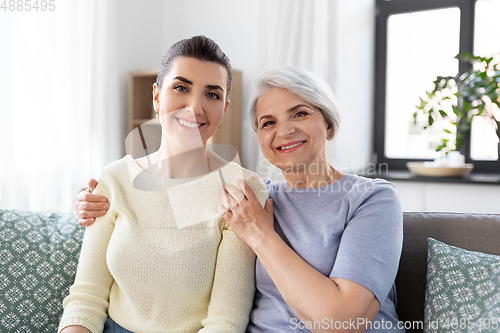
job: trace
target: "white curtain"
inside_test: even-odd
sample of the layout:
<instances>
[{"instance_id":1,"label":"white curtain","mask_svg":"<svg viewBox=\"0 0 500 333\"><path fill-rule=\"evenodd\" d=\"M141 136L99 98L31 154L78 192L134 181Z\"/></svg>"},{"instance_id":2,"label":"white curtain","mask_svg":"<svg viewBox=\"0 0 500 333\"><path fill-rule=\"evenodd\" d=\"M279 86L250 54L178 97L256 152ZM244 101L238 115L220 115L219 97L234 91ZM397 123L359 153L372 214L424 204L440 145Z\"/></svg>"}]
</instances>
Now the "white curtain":
<instances>
[{"instance_id":1,"label":"white curtain","mask_svg":"<svg viewBox=\"0 0 500 333\"><path fill-rule=\"evenodd\" d=\"M0 207L48 212L55 211L72 211L76 194L103 164L102 152L97 149L105 140L105 130L94 129L102 101L96 98L96 82L100 76L96 74L104 54L96 45L102 40L94 37L101 34L98 14L104 5L99 5L96 0L69 0L55 2L55 11L0 12Z\"/></svg>"},{"instance_id":2,"label":"white curtain","mask_svg":"<svg viewBox=\"0 0 500 333\"><path fill-rule=\"evenodd\" d=\"M329 60L328 47L331 34L329 30L329 4L328 0L274 0L270 1L263 0L259 1L259 28L258 35L260 42L258 64L258 72L261 73L267 70L288 67L298 67L309 70L325 80L328 76L328 69ZM258 152L257 165L253 168L261 177L277 180L283 179L280 171L269 163L263 156L258 147L257 139L248 140L257 143L252 149Z\"/></svg>"}]
</instances>

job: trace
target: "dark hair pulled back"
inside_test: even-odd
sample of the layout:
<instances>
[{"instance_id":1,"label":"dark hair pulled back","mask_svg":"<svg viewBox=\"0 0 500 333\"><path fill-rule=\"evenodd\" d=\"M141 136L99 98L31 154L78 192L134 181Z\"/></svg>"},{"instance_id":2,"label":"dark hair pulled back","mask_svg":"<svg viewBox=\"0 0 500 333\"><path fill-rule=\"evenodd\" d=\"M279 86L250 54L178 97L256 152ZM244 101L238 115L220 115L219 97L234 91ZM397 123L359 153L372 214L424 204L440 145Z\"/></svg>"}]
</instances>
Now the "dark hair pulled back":
<instances>
[{"instance_id":1,"label":"dark hair pulled back","mask_svg":"<svg viewBox=\"0 0 500 333\"><path fill-rule=\"evenodd\" d=\"M199 36L195 36L191 38L181 40L172 45L164 56L163 56L156 82L159 88L161 88L164 77L169 71L172 63L177 57L189 57L204 61L212 62L219 64L225 68L228 75L226 100L229 93L232 80L232 69L229 58L224 54L218 44L206 36L201 35Z\"/></svg>"}]
</instances>

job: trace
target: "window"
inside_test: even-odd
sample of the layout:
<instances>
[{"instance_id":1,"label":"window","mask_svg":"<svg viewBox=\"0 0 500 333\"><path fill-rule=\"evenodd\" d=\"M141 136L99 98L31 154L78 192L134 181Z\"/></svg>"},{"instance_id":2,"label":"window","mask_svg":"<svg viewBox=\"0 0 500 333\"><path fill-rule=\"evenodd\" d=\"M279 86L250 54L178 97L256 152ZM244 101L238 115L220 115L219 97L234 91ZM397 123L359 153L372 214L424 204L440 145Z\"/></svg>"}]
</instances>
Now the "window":
<instances>
[{"instance_id":1,"label":"window","mask_svg":"<svg viewBox=\"0 0 500 333\"><path fill-rule=\"evenodd\" d=\"M413 113L420 97L424 96L426 91L432 89L435 76L455 75L468 70L470 64L460 62L453 57L460 52L467 52L483 56L489 56L500 52L500 31L494 27L497 19L493 16L500 11L500 0L377 0L375 92L375 151L378 163L386 163L390 170L406 170L406 162L413 160L431 160L440 155L434 150L441 142L444 124L435 124L425 130L422 124L413 125ZM472 122L471 141L465 152L467 162L474 163L476 172L499 172L497 140L494 126L479 116Z\"/></svg>"}]
</instances>

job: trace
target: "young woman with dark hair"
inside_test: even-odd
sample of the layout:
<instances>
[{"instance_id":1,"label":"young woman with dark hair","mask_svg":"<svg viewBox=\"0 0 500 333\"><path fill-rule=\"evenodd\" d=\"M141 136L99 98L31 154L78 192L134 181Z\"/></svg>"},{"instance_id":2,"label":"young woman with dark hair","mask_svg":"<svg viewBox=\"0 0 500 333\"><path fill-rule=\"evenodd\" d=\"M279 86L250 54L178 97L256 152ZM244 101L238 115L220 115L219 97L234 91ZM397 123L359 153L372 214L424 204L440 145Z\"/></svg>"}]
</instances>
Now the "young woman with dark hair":
<instances>
[{"instance_id":1,"label":"young woman with dark hair","mask_svg":"<svg viewBox=\"0 0 500 333\"><path fill-rule=\"evenodd\" d=\"M207 141L219 127L229 102L227 98L232 75L229 60L216 43L201 35L175 43L163 58L157 81L153 86L153 103L162 128L161 144L158 151L135 160L129 155L104 167L93 195L103 195L110 204L108 212L85 231L75 282L64 302L64 311L59 328L59 332L215 332L245 332L253 300L255 254L217 213L216 204L223 202L219 195L224 184L235 183L237 179L243 178L251 185L263 205L267 196L265 186L257 175L232 162L227 162L208 148Z\"/></svg>"}]
</instances>

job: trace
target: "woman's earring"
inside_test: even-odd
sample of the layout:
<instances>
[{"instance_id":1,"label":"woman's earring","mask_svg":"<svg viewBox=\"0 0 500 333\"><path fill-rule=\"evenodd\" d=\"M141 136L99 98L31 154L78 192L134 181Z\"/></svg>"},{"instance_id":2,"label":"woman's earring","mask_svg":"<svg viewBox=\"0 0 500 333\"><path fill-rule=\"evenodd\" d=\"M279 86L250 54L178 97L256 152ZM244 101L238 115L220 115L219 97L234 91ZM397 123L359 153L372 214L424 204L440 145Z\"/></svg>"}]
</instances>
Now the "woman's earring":
<instances>
[{"instance_id":1,"label":"woman's earring","mask_svg":"<svg viewBox=\"0 0 500 333\"><path fill-rule=\"evenodd\" d=\"M331 140L333 136L333 135L330 134L328 137L328 140Z\"/></svg>"}]
</instances>

